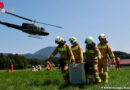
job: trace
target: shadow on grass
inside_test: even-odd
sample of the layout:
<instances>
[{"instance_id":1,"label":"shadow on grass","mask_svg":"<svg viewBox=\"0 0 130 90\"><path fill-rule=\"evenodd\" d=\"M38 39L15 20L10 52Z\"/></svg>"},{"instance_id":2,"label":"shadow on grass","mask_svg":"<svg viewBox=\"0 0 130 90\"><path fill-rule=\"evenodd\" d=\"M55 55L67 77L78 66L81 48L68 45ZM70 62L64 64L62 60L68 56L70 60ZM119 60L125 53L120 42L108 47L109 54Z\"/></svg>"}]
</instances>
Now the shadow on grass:
<instances>
[{"instance_id":1,"label":"shadow on grass","mask_svg":"<svg viewBox=\"0 0 130 90\"><path fill-rule=\"evenodd\" d=\"M32 80L29 84L29 86L38 86L36 87L41 86L47 86L51 85L54 86L58 86L59 89L64 89L68 87L75 87L76 89L76 87L80 89L84 89L86 85L87 84L66 84L64 81L56 79L54 80L50 80L49 79L42 81L36 80Z\"/></svg>"},{"instance_id":2,"label":"shadow on grass","mask_svg":"<svg viewBox=\"0 0 130 90\"><path fill-rule=\"evenodd\" d=\"M81 89L85 89L84 88L85 85L79 84L71 85L73 84L66 84L62 81L57 79L53 80L48 80L50 79L46 80L43 82L42 82L38 80L32 80L29 84L29 86L37 86L35 87L42 86L50 86L48 85L57 86L60 88L58 89L63 89L69 87L76 87Z\"/></svg>"},{"instance_id":3,"label":"shadow on grass","mask_svg":"<svg viewBox=\"0 0 130 90\"><path fill-rule=\"evenodd\" d=\"M80 89L84 89L85 84L63 84L65 85L61 85L59 88L59 89L63 89L69 87L76 87Z\"/></svg>"},{"instance_id":4,"label":"shadow on grass","mask_svg":"<svg viewBox=\"0 0 130 90\"><path fill-rule=\"evenodd\" d=\"M57 80L48 80L44 81L43 85L48 85L46 86L51 85L58 85L63 82L59 81L61 80L55 79Z\"/></svg>"},{"instance_id":5,"label":"shadow on grass","mask_svg":"<svg viewBox=\"0 0 130 90\"><path fill-rule=\"evenodd\" d=\"M95 83L91 84L85 83L87 84L67 84L61 85L59 89L64 89L68 87L76 87L80 89L85 89L85 86L89 86L92 87L96 85L100 85L102 83ZM102 85L105 85L103 82Z\"/></svg>"},{"instance_id":6,"label":"shadow on grass","mask_svg":"<svg viewBox=\"0 0 130 90\"><path fill-rule=\"evenodd\" d=\"M59 83L63 83L59 80L57 79L55 80L46 80L43 82L41 82L37 80L32 80L29 84L29 86L46 86L51 85L56 86L61 84Z\"/></svg>"}]
</instances>

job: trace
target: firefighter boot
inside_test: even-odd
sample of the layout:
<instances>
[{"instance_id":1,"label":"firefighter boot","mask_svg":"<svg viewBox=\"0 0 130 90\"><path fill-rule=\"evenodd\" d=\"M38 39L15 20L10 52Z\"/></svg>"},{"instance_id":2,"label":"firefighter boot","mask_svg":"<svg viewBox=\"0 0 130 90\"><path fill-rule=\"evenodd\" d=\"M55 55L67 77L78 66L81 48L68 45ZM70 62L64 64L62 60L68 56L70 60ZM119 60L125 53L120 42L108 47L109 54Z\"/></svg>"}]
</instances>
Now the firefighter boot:
<instances>
[{"instance_id":1,"label":"firefighter boot","mask_svg":"<svg viewBox=\"0 0 130 90\"><path fill-rule=\"evenodd\" d=\"M108 83L108 72L104 72L103 75L103 79L104 83Z\"/></svg>"},{"instance_id":2,"label":"firefighter boot","mask_svg":"<svg viewBox=\"0 0 130 90\"><path fill-rule=\"evenodd\" d=\"M95 79L96 83L101 83L101 78L98 76L97 75Z\"/></svg>"},{"instance_id":3,"label":"firefighter boot","mask_svg":"<svg viewBox=\"0 0 130 90\"><path fill-rule=\"evenodd\" d=\"M104 80L104 76L102 71L99 75L100 79L103 80Z\"/></svg>"},{"instance_id":4,"label":"firefighter boot","mask_svg":"<svg viewBox=\"0 0 130 90\"><path fill-rule=\"evenodd\" d=\"M88 84L93 84L93 79L92 75L88 75Z\"/></svg>"}]
</instances>

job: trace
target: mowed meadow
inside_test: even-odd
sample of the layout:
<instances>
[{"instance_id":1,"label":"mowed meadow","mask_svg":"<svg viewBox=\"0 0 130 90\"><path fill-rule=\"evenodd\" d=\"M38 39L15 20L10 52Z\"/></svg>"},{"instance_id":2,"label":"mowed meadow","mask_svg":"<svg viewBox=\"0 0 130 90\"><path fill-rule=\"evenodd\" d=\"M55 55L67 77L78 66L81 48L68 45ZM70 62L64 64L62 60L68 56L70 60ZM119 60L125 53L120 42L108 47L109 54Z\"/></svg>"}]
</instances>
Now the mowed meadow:
<instances>
[{"instance_id":1,"label":"mowed meadow","mask_svg":"<svg viewBox=\"0 0 130 90\"><path fill-rule=\"evenodd\" d=\"M103 82L98 84L88 85L66 85L61 72L57 69L55 67L55 69L51 71L47 71L44 69L41 71L31 71L30 69L22 70L16 70L13 72L8 72L5 70L0 70L0 90L62 90L81 90L100 90L104 88L105 87L129 87L130 89L130 68L121 68L121 71L116 71L116 69L115 68L111 68L109 71L109 83L107 84L103 83Z\"/></svg>"}]
</instances>

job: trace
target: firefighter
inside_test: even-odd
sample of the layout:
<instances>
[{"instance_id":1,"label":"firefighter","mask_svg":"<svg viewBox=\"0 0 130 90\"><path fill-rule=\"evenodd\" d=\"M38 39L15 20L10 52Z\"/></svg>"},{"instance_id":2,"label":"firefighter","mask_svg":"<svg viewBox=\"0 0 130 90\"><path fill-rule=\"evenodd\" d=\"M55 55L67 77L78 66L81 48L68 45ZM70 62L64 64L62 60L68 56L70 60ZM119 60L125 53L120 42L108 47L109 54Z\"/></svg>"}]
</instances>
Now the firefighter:
<instances>
[{"instance_id":1,"label":"firefighter","mask_svg":"<svg viewBox=\"0 0 130 90\"><path fill-rule=\"evenodd\" d=\"M10 59L9 61L8 72L9 72L13 71L11 72L15 71L13 69L13 63Z\"/></svg>"},{"instance_id":2,"label":"firefighter","mask_svg":"<svg viewBox=\"0 0 130 90\"><path fill-rule=\"evenodd\" d=\"M63 37L57 36L55 40L55 43L58 44L58 45L54 51L48 58L46 61L47 61L52 58L59 52L60 54L60 58L61 70L63 74L67 84L68 82L69 84L69 74L68 70L69 68L69 64L72 63L74 64L75 63L75 59L70 46L67 44L66 45L66 41L62 38Z\"/></svg>"},{"instance_id":3,"label":"firefighter","mask_svg":"<svg viewBox=\"0 0 130 90\"><path fill-rule=\"evenodd\" d=\"M72 45L71 49L72 49L73 54L75 58L75 64L82 63L83 63L83 52L82 48L77 42L76 38L75 37L71 37L69 40Z\"/></svg>"},{"instance_id":4,"label":"firefighter","mask_svg":"<svg viewBox=\"0 0 130 90\"><path fill-rule=\"evenodd\" d=\"M107 38L105 34L100 34L99 36L99 40L100 42L97 47L98 47L100 51L102 56L101 61L100 59L98 63L99 75L104 82L107 83L108 83L108 61L110 57L113 61L114 64L115 62L115 57L113 53L111 48L110 47L108 43Z\"/></svg>"},{"instance_id":5,"label":"firefighter","mask_svg":"<svg viewBox=\"0 0 130 90\"><path fill-rule=\"evenodd\" d=\"M46 70L52 70L52 65L48 60L47 63Z\"/></svg>"},{"instance_id":6,"label":"firefighter","mask_svg":"<svg viewBox=\"0 0 130 90\"><path fill-rule=\"evenodd\" d=\"M116 70L120 70L120 59L118 55L116 58Z\"/></svg>"},{"instance_id":7,"label":"firefighter","mask_svg":"<svg viewBox=\"0 0 130 90\"><path fill-rule=\"evenodd\" d=\"M98 59L101 59L101 54L99 50L96 46L95 42L92 36L88 36L85 41L86 47L86 53L85 51L86 59L86 64L89 66L91 66L91 71L89 71L88 75L87 79L88 77L88 83L91 84L96 83L94 82L98 83L102 81L101 80L99 76L98 69ZM88 65L89 62L90 65ZM94 80L95 78L95 82Z\"/></svg>"}]
</instances>

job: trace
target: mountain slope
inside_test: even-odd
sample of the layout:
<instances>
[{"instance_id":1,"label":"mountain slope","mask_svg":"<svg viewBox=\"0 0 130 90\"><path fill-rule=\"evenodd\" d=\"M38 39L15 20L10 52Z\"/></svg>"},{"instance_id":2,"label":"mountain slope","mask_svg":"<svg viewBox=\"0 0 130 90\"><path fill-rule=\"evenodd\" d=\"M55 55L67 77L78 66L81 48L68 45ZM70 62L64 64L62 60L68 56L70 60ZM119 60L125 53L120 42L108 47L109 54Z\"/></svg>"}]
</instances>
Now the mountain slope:
<instances>
[{"instance_id":1,"label":"mountain slope","mask_svg":"<svg viewBox=\"0 0 130 90\"><path fill-rule=\"evenodd\" d=\"M27 58L32 58L45 59L54 51L56 47L52 46L53 47L50 46L39 50L33 54L25 54L23 55ZM59 54L57 54L56 57L59 57Z\"/></svg>"}]
</instances>

